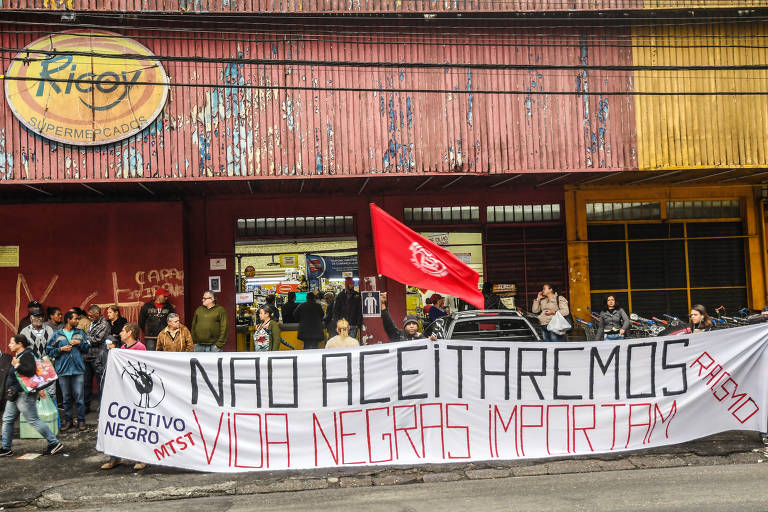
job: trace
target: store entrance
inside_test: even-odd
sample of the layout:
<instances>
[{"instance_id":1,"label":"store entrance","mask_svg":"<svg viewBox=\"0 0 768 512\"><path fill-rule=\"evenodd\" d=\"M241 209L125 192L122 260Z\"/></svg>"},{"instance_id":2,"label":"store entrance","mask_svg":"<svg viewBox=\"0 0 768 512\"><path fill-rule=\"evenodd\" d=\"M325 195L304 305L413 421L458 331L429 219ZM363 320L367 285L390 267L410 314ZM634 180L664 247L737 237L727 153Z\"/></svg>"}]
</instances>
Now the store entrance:
<instances>
[{"instance_id":1,"label":"store entrance","mask_svg":"<svg viewBox=\"0 0 768 512\"><path fill-rule=\"evenodd\" d=\"M304 342L298 335L298 324L292 312L295 308L315 297L325 313L319 347L323 348L326 338L335 335L330 309L336 296L344 287L345 278L352 277L359 290L357 239L353 237L336 238L266 239L236 242L235 253L236 273L237 351L254 351L254 333L261 321L257 314L259 307L269 303L277 309L281 326L281 350L304 349Z\"/></svg>"}]
</instances>

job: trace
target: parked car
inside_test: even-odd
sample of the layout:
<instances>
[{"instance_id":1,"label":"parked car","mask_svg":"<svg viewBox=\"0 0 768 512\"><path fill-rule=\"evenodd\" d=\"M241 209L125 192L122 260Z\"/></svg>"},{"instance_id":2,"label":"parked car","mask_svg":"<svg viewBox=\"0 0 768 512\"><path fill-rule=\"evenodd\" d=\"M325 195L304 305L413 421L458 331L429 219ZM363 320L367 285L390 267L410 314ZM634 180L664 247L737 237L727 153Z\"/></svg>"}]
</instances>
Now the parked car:
<instances>
[{"instance_id":1,"label":"parked car","mask_svg":"<svg viewBox=\"0 0 768 512\"><path fill-rule=\"evenodd\" d=\"M485 341L540 341L541 337L538 331L530 320L515 310L469 310L455 313L439 318L425 329L424 333L426 337L433 335L440 339L480 340Z\"/></svg>"}]
</instances>

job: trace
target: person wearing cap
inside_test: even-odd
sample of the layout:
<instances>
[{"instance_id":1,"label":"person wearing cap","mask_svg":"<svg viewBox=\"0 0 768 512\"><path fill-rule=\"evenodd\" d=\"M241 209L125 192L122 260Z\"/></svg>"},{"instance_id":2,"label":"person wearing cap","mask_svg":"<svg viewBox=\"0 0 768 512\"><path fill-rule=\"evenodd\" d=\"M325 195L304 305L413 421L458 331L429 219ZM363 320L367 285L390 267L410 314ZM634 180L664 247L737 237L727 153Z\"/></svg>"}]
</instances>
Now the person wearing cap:
<instances>
[{"instance_id":1,"label":"person wearing cap","mask_svg":"<svg viewBox=\"0 0 768 512\"><path fill-rule=\"evenodd\" d=\"M27 326L31 324L31 315L32 311L38 309L42 311L43 309L41 304L36 300L31 300L27 306L28 310L28 314L24 317L21 320L18 327L17 333L20 334L23 329Z\"/></svg>"},{"instance_id":2,"label":"person wearing cap","mask_svg":"<svg viewBox=\"0 0 768 512\"><path fill-rule=\"evenodd\" d=\"M412 315L408 315L404 318L402 330L397 329L387 309L387 293L383 292L380 297L381 303L381 316L385 330L389 338L390 342L415 340L424 339L423 334L418 331L418 320L416 316Z\"/></svg>"},{"instance_id":3,"label":"person wearing cap","mask_svg":"<svg viewBox=\"0 0 768 512\"><path fill-rule=\"evenodd\" d=\"M167 326L167 318L169 314L175 312L175 307L168 300L170 294L165 288L158 288L153 299L143 305L139 314L138 323L144 334L144 344L148 350L155 350L157 337L162 330Z\"/></svg>"},{"instance_id":4,"label":"person wearing cap","mask_svg":"<svg viewBox=\"0 0 768 512\"><path fill-rule=\"evenodd\" d=\"M30 348L36 357L40 358L46 355L45 348L54 331L50 326L44 324L44 313L42 308L31 308L29 315L31 323L23 328L19 334L23 335L30 341Z\"/></svg>"},{"instance_id":5,"label":"person wearing cap","mask_svg":"<svg viewBox=\"0 0 768 512\"><path fill-rule=\"evenodd\" d=\"M339 293L334 302L334 312L333 316L335 322L343 318L349 322L350 328L349 335L356 338L362 326L362 303L360 295L355 289L355 283L352 277L345 278L345 289Z\"/></svg>"},{"instance_id":6,"label":"person wearing cap","mask_svg":"<svg viewBox=\"0 0 768 512\"><path fill-rule=\"evenodd\" d=\"M437 319L448 314L447 309L444 305L445 300L443 296L437 293L433 293L429 301L432 305L429 310L429 314L428 314L430 323L435 321Z\"/></svg>"},{"instance_id":7,"label":"person wearing cap","mask_svg":"<svg viewBox=\"0 0 768 512\"><path fill-rule=\"evenodd\" d=\"M24 336L29 342L29 348L36 358L41 358L47 354L45 350L49 339L53 336L54 330L48 324L44 323L44 316L42 308L33 308L30 312L31 324L25 327L21 330L20 335ZM57 403L56 390L56 386L52 385L45 389L55 403Z\"/></svg>"}]
</instances>

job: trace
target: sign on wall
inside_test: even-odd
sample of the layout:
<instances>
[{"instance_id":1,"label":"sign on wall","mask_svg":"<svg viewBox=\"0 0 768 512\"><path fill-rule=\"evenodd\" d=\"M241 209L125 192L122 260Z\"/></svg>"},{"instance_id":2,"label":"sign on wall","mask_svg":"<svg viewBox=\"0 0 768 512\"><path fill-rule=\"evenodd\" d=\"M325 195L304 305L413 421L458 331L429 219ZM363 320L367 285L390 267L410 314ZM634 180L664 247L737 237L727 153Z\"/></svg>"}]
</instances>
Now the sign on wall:
<instances>
[{"instance_id":1,"label":"sign on wall","mask_svg":"<svg viewBox=\"0 0 768 512\"><path fill-rule=\"evenodd\" d=\"M165 106L169 88L167 75L161 63L146 47L131 39L116 33L97 30L73 30L48 35L29 44L19 53L6 71L5 80L6 99L15 116L29 129L45 138L72 145L93 145L106 144L127 138L141 131L154 121Z\"/></svg>"},{"instance_id":2,"label":"sign on wall","mask_svg":"<svg viewBox=\"0 0 768 512\"><path fill-rule=\"evenodd\" d=\"M415 464L555 457L609 453L679 443L728 430L764 430L768 397L768 327L762 325L683 336L610 342L560 343L524 342L414 341L355 348L295 353L169 353L110 350L99 422L98 449L111 455L150 463L198 470L226 472L368 465Z\"/></svg>"},{"instance_id":3,"label":"sign on wall","mask_svg":"<svg viewBox=\"0 0 768 512\"><path fill-rule=\"evenodd\" d=\"M280 266L282 267L293 268L298 266L299 254L281 254L279 257Z\"/></svg>"},{"instance_id":4,"label":"sign on wall","mask_svg":"<svg viewBox=\"0 0 768 512\"><path fill-rule=\"evenodd\" d=\"M358 273L358 255L338 256L325 256L306 254L306 265L308 278L312 279L327 278L339 278L352 277Z\"/></svg>"},{"instance_id":5,"label":"sign on wall","mask_svg":"<svg viewBox=\"0 0 768 512\"><path fill-rule=\"evenodd\" d=\"M0 267L19 267L19 245L13 246L0 246Z\"/></svg>"}]
</instances>

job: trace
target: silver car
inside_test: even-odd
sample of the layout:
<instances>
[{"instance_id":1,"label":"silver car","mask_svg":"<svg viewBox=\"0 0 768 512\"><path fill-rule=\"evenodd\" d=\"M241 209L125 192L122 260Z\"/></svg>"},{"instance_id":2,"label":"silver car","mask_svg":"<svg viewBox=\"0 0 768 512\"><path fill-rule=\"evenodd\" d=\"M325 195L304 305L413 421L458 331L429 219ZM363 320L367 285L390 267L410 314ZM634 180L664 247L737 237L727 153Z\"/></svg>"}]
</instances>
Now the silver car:
<instances>
[{"instance_id":1,"label":"silver car","mask_svg":"<svg viewBox=\"0 0 768 512\"><path fill-rule=\"evenodd\" d=\"M485 341L541 341L541 335L530 320L515 310L471 310L451 314L437 319L424 330L425 338L433 335L440 339L480 340Z\"/></svg>"}]
</instances>

